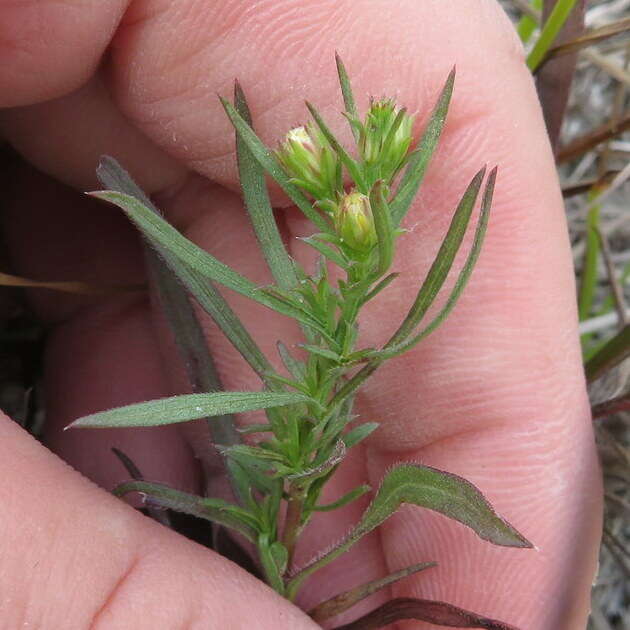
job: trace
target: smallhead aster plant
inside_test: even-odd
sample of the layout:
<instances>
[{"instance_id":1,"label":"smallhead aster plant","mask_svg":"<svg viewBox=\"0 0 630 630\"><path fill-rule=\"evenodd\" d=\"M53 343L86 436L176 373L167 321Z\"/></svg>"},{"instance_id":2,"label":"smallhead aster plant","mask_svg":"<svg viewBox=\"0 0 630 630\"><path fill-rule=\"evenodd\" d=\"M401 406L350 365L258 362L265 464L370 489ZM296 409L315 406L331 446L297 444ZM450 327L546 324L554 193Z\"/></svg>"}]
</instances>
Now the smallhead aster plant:
<instances>
[{"instance_id":1,"label":"smallhead aster plant","mask_svg":"<svg viewBox=\"0 0 630 630\"><path fill-rule=\"evenodd\" d=\"M437 146L445 122L456 74L451 72L418 142L413 145L413 117L391 99L372 100L366 113L360 117L343 63L336 59L346 116L356 146L348 151L333 134L314 106L307 103L313 121L289 131L274 151L265 146L254 132L243 90L236 84L234 103L221 99L236 132L237 157L244 202L275 283L261 288L185 238L170 225L113 159L104 157L97 174L108 189L91 194L120 207L140 230L170 283L184 287L213 320L262 381L260 391L204 391L112 409L78 419L70 426L85 428L154 426L208 418L212 427L215 422L214 443L223 458L235 499L231 501L191 494L138 478L120 485L114 494L141 493L150 508L167 508L203 518L247 541L264 580L282 596L294 602L313 574L329 564L378 527L404 503L439 512L473 530L483 541L507 547L532 547L521 534L495 512L478 488L458 476L423 465L404 463L389 470L376 490L362 484L330 504L321 503L322 491L342 463L348 451L379 429L377 419L355 416L354 400L363 383L385 362L411 350L442 323L455 306L473 271L486 232L497 170L481 169L472 179L453 214L449 228L407 314L381 347L361 347L359 332L362 308L394 283L398 274L391 270L398 238L414 238L401 227ZM304 338L299 354L278 340L277 347L282 369L276 369L216 288L219 284L300 323ZM419 619L441 626L505 629L511 626L441 602L399 597L340 629L380 628L401 619ZM315 513L333 511L371 492L371 501L361 518L342 540L302 566L295 563L295 550ZM303 239L319 256L314 269L305 269L289 256L279 234L265 184L265 175L272 177L313 225L313 234ZM348 590L308 611L316 622L326 622L376 591L435 564L419 558L420 563L364 585L348 585ZM480 197L480 207L470 250L449 291L442 292ZM232 414L264 409L265 421L237 429L224 423Z\"/></svg>"}]
</instances>

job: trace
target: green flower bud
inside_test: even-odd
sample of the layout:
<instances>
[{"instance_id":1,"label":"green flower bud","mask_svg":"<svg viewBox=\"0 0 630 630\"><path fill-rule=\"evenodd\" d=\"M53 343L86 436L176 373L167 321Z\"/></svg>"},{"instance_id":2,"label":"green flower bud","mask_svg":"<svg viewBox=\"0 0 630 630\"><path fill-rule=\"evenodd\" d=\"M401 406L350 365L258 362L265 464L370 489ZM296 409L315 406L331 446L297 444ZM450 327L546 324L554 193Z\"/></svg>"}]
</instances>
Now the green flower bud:
<instances>
[{"instance_id":1,"label":"green flower bud","mask_svg":"<svg viewBox=\"0 0 630 630\"><path fill-rule=\"evenodd\" d=\"M365 194L354 191L344 195L337 207L334 216L334 221L337 233L344 243L356 251L367 253L376 244L377 239L372 212L369 199Z\"/></svg>"},{"instance_id":2,"label":"green flower bud","mask_svg":"<svg viewBox=\"0 0 630 630\"><path fill-rule=\"evenodd\" d=\"M295 128L289 131L284 141L275 154L285 171L297 185L313 196L316 201L334 200L341 185L341 171L339 159L319 129L310 123L309 125Z\"/></svg>"},{"instance_id":3,"label":"green flower bud","mask_svg":"<svg viewBox=\"0 0 630 630\"><path fill-rule=\"evenodd\" d=\"M359 148L361 156L366 165L377 168L377 175L389 184L403 165L411 143L412 135L413 117L407 115L405 110L398 109L390 98L377 101L372 101L364 123L359 143Z\"/></svg>"}]
</instances>

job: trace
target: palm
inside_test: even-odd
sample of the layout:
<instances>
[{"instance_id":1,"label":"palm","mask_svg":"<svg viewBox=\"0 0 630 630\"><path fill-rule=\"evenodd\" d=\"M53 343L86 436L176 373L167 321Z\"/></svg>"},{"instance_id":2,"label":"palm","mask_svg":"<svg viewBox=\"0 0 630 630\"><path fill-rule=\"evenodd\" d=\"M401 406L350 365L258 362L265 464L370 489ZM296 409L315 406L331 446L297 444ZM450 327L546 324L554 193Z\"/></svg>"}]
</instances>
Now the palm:
<instances>
[{"instance_id":1,"label":"palm","mask_svg":"<svg viewBox=\"0 0 630 630\"><path fill-rule=\"evenodd\" d=\"M401 2L386 20L376 2L317 5L278 15L273 2L248 11L246 2L236 2L232 12L191 3L144 2L134 4L116 34L110 62L89 85L60 100L1 113L0 129L37 166L80 188L94 187L92 171L100 152L117 156L157 198L157 203L187 236L259 284L269 281L237 195L231 131L215 97L237 75L248 93L259 133L270 143L305 117L301 96L317 102L341 130L332 51L338 46L354 79L356 94L397 94L398 101L424 118L453 62L458 64L458 80L445 138L407 223L414 231L400 239L395 269L403 273L366 314L361 329L365 345L381 343L400 320L433 256L457 200L473 173L485 162L501 167L487 243L466 293L448 322L414 351L385 365L358 398L358 413L383 424L373 438L346 461L329 489L331 499L367 479L375 487L389 466L401 460L418 461L465 476L483 490L499 512L536 544L538 551L495 549L446 519L415 509L406 509L309 583L302 604L308 606L351 586L423 560L438 560L440 567L401 584L394 594L441 599L528 628L574 628L584 619L597 538L599 489L575 332L571 268L554 170L529 78L492 2L453 8L438 2ZM193 490L199 483L187 444L200 436L174 429L60 433L61 427L86 412L168 394L183 384L163 323L138 296L118 296L78 305L77 300L32 296L44 316L65 322L53 334L48 356L49 444L67 460L107 488L124 476L108 450L113 444L132 455L148 477ZM26 170L18 181L37 190L12 202L6 225L16 264L24 275L81 276L90 281L125 282L141 276L141 261L132 231L114 211L57 189ZM284 318L230 294L231 302L268 356L274 356L276 339L297 344L300 331ZM298 561L343 536L366 506L359 501L331 517L323 514L312 526L299 550ZM259 384L209 321L206 332L227 389L254 389ZM291 253L307 265L311 254L293 238L310 229L292 208L281 214ZM379 23L373 42L345 44L345 29L365 30ZM258 621L281 613L280 602L261 600ZM338 24L315 33L297 28L304 23ZM225 608L237 628L239 616L258 613ZM86 262L77 270L75 259L80 249ZM101 81L110 86L113 102L105 95ZM36 218L40 237L29 235ZM217 592L231 591L226 577ZM370 46L379 47L378 55L365 55ZM403 68L389 60L403 58Z\"/></svg>"}]
</instances>

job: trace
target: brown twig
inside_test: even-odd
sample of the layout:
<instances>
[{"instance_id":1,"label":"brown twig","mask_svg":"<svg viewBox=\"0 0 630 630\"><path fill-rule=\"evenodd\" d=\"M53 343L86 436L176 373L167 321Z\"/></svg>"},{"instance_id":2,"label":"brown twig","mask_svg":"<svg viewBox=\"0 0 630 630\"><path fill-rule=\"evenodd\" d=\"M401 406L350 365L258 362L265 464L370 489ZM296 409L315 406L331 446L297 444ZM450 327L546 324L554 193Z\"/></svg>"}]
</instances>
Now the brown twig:
<instances>
[{"instance_id":1,"label":"brown twig","mask_svg":"<svg viewBox=\"0 0 630 630\"><path fill-rule=\"evenodd\" d=\"M564 55L576 52L586 47L614 36L626 32L630 30L630 18L625 18L618 21L590 31L579 37L561 44L555 46L550 49L541 64L541 66L550 60Z\"/></svg>"},{"instance_id":2,"label":"brown twig","mask_svg":"<svg viewBox=\"0 0 630 630\"><path fill-rule=\"evenodd\" d=\"M599 144L613 138L630 129L630 110L619 119L616 125L612 126L610 122L607 122L588 133L573 141L563 147L557 152L556 159L557 163L560 164L574 159L589 151Z\"/></svg>"}]
</instances>

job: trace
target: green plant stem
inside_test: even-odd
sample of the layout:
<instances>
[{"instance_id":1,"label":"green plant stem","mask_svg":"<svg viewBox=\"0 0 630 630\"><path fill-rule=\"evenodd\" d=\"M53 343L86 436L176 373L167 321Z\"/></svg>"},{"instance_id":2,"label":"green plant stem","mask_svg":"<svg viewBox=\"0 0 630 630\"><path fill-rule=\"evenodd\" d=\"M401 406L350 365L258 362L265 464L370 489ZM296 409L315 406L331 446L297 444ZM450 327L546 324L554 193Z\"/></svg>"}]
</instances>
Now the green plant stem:
<instances>
[{"instance_id":1,"label":"green plant stem","mask_svg":"<svg viewBox=\"0 0 630 630\"><path fill-rule=\"evenodd\" d=\"M294 484L289 491L289 499L287 503L287 508L283 532L281 541L287 549L288 555L287 568L291 569L296 544L302 529L302 518L305 494L302 488L297 488Z\"/></svg>"},{"instance_id":2,"label":"green plant stem","mask_svg":"<svg viewBox=\"0 0 630 630\"><path fill-rule=\"evenodd\" d=\"M527 14L522 16L517 27L517 31L521 40L524 44L528 42L537 26L537 20L531 15ZM532 0L531 5L535 11L542 11L542 0Z\"/></svg>"}]
</instances>

